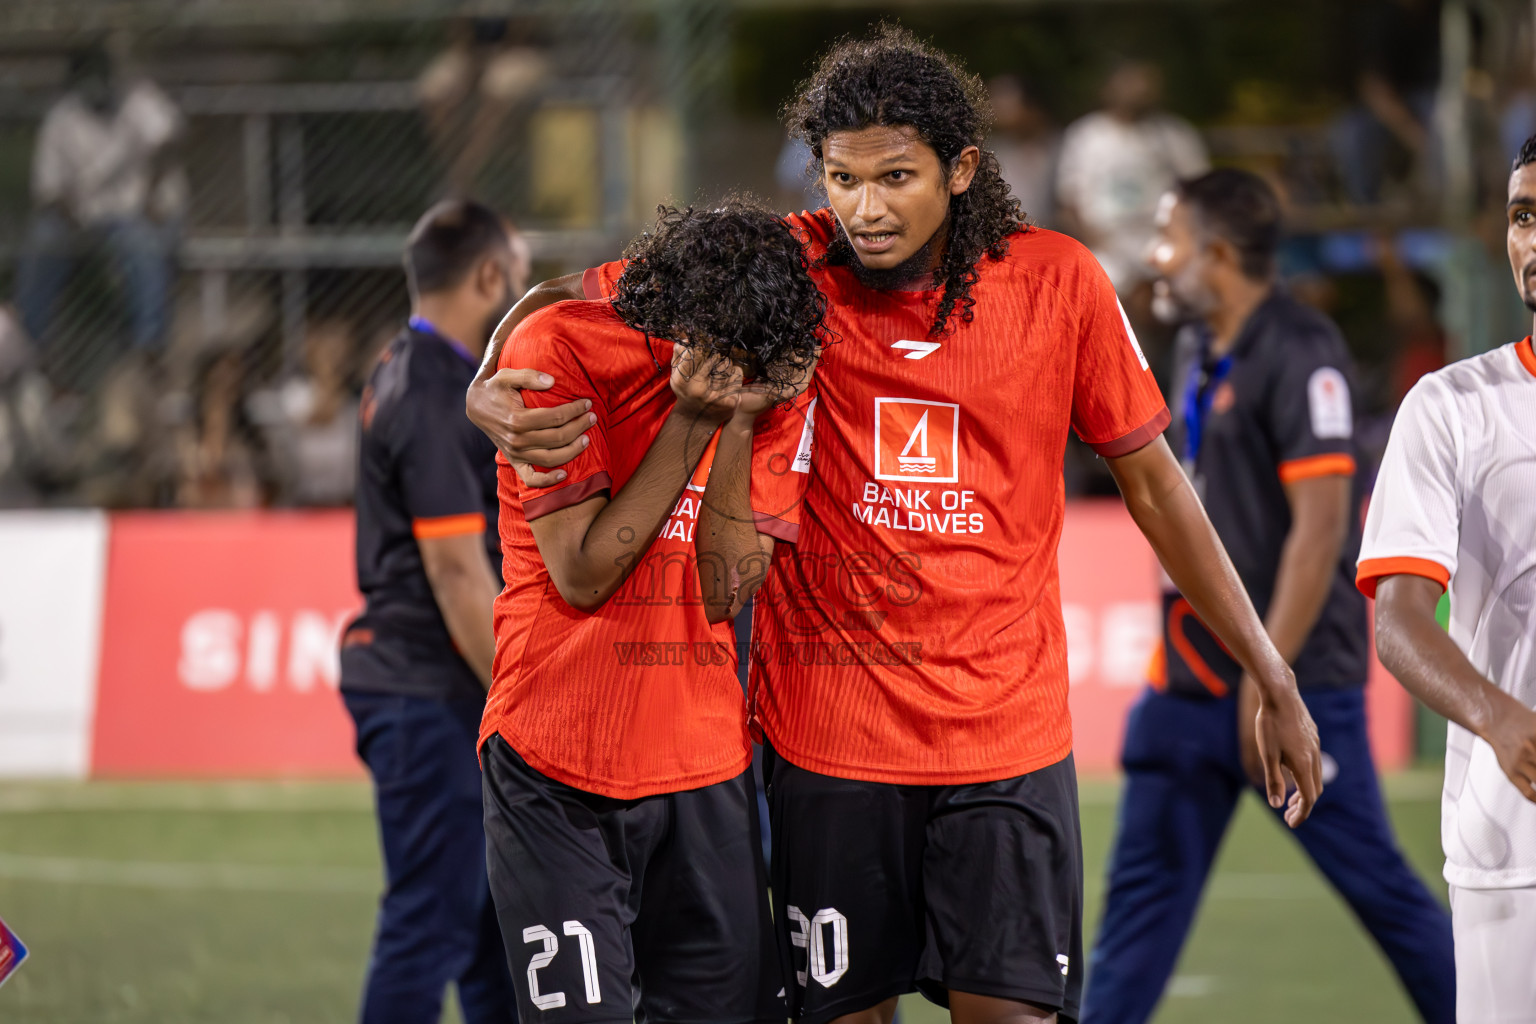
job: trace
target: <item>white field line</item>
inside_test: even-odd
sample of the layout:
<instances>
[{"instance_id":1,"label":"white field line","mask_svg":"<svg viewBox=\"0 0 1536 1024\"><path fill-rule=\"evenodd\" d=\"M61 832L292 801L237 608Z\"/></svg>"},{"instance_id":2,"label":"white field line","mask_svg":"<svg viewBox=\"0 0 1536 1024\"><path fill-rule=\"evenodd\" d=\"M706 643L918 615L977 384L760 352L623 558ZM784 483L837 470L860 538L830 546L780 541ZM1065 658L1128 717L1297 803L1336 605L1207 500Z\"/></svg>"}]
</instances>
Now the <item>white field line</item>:
<instances>
[{"instance_id":1,"label":"white field line","mask_svg":"<svg viewBox=\"0 0 1536 1024\"><path fill-rule=\"evenodd\" d=\"M290 893L378 893L384 886L378 870L340 867L127 861L23 855L0 853L0 879L29 881L65 885L94 885L171 890L215 890Z\"/></svg>"},{"instance_id":2,"label":"white field line","mask_svg":"<svg viewBox=\"0 0 1536 1024\"><path fill-rule=\"evenodd\" d=\"M202 811L301 812L372 811L372 792L367 783L214 783L138 783L32 784L0 783L0 813L117 812L193 812Z\"/></svg>"}]
</instances>

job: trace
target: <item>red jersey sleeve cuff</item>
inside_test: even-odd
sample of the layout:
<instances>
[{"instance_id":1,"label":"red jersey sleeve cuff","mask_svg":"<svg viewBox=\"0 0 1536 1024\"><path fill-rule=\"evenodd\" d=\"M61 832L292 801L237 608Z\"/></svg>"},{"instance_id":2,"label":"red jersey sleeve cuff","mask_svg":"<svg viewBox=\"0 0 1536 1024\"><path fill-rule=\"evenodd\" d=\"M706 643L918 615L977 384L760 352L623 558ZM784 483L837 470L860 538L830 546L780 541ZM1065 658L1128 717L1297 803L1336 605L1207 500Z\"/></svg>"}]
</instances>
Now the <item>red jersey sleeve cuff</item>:
<instances>
[{"instance_id":1,"label":"red jersey sleeve cuff","mask_svg":"<svg viewBox=\"0 0 1536 1024\"><path fill-rule=\"evenodd\" d=\"M582 275L582 286L585 299L594 300L603 298L601 286L599 267L588 267Z\"/></svg>"},{"instance_id":2,"label":"red jersey sleeve cuff","mask_svg":"<svg viewBox=\"0 0 1536 1024\"><path fill-rule=\"evenodd\" d=\"M770 536L783 543L794 544L798 541L799 524L788 521L766 513L754 511L754 521L757 532L764 535Z\"/></svg>"},{"instance_id":3,"label":"red jersey sleeve cuff","mask_svg":"<svg viewBox=\"0 0 1536 1024\"><path fill-rule=\"evenodd\" d=\"M434 539L467 534L477 534L485 532L487 523L485 515L481 513L470 513L437 517L413 519L412 524L412 533L417 540Z\"/></svg>"},{"instance_id":4,"label":"red jersey sleeve cuff","mask_svg":"<svg viewBox=\"0 0 1536 1024\"><path fill-rule=\"evenodd\" d=\"M1438 563L1428 559L1413 557L1388 557L1362 560L1359 564L1356 583L1359 590L1371 599L1375 598L1379 580L1387 576L1404 574L1420 576L1435 581L1444 589L1448 589L1450 571Z\"/></svg>"},{"instance_id":5,"label":"red jersey sleeve cuff","mask_svg":"<svg viewBox=\"0 0 1536 1024\"><path fill-rule=\"evenodd\" d=\"M1120 437L1104 442L1089 442L1090 447L1101 457L1117 457L1130 454L1141 449L1161 435L1171 423L1171 413L1165 405L1149 420L1140 427Z\"/></svg>"},{"instance_id":6,"label":"red jersey sleeve cuff","mask_svg":"<svg viewBox=\"0 0 1536 1024\"><path fill-rule=\"evenodd\" d=\"M1356 471L1356 462L1351 455L1343 453L1327 453L1290 460L1280 463L1278 469L1278 476L1282 483L1290 483L1302 480L1328 476L1353 476Z\"/></svg>"},{"instance_id":7,"label":"red jersey sleeve cuff","mask_svg":"<svg viewBox=\"0 0 1536 1024\"><path fill-rule=\"evenodd\" d=\"M611 476L606 472L601 472L558 489L522 500L524 519L530 521L579 503L603 491L611 489Z\"/></svg>"}]
</instances>

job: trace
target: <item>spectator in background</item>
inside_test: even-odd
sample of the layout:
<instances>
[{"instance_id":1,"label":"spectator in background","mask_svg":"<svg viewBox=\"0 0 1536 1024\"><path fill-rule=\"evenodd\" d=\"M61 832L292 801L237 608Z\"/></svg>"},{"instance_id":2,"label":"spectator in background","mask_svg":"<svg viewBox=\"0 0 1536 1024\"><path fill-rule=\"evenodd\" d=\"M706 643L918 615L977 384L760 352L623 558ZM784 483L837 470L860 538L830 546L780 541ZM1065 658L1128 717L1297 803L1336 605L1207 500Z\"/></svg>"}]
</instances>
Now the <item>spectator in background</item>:
<instances>
[{"instance_id":1,"label":"spectator in background","mask_svg":"<svg viewBox=\"0 0 1536 1024\"><path fill-rule=\"evenodd\" d=\"M185 123L176 105L151 81L127 77L106 50L98 47L77 52L70 60L69 91L46 112L34 151L31 183L35 212L17 275L17 301L25 328L36 342L45 340L59 294L68 282L82 241L104 245L111 256L128 309L132 344L141 350L159 347L166 329L174 250L188 195L186 176L174 159L173 145L183 133Z\"/></svg>"},{"instance_id":2,"label":"spectator in background","mask_svg":"<svg viewBox=\"0 0 1536 1024\"><path fill-rule=\"evenodd\" d=\"M497 132L513 109L536 91L548 72L548 61L540 50L513 39L507 19L483 18L460 18L451 25L449 46L428 64L417 78L417 91L430 136L437 151L447 165L449 191L462 196L473 192L478 176L497 141Z\"/></svg>"},{"instance_id":3,"label":"spectator in background","mask_svg":"<svg viewBox=\"0 0 1536 1024\"><path fill-rule=\"evenodd\" d=\"M1063 137L1056 186L1061 226L1087 245L1104 268L1123 300L1149 281L1150 272L1144 261L1159 198L1179 179L1202 173L1208 166L1207 150L1195 129L1184 119L1161 111L1162 74L1154 64L1131 60L1114 69L1103 89L1103 109L1086 115L1069 126Z\"/></svg>"},{"instance_id":4,"label":"spectator in background","mask_svg":"<svg viewBox=\"0 0 1536 1024\"><path fill-rule=\"evenodd\" d=\"M1034 95L1016 75L1004 74L990 80L987 84L995 121L988 145L998 158L1002 175L1032 223L1051 228L1055 222L1055 202L1054 189L1061 138L1049 114Z\"/></svg>"},{"instance_id":5,"label":"spectator in background","mask_svg":"<svg viewBox=\"0 0 1536 1024\"><path fill-rule=\"evenodd\" d=\"M262 430L272 454L280 504L305 506L337 506L351 503L356 480L358 396L355 388L356 346L351 323L333 318L309 325L305 334L304 364L302 373L252 395L249 404L251 418Z\"/></svg>"},{"instance_id":6,"label":"spectator in background","mask_svg":"<svg viewBox=\"0 0 1536 1024\"><path fill-rule=\"evenodd\" d=\"M252 508L264 505L267 495L266 459L259 433L247 415L244 388L249 372L245 351L232 346L203 353L193 375L191 421L183 425L177 444L179 475L176 488L176 504L188 508Z\"/></svg>"},{"instance_id":7,"label":"spectator in background","mask_svg":"<svg viewBox=\"0 0 1536 1024\"><path fill-rule=\"evenodd\" d=\"M1390 237L1383 237L1376 243L1377 261L1383 280L1386 302L1386 318L1393 335L1393 350L1396 354L1391 371L1391 401L1394 410L1420 378L1445 366L1447 359L1448 339L1437 313L1441 292L1439 285L1425 273L1411 269L1401 259Z\"/></svg>"},{"instance_id":8,"label":"spectator in background","mask_svg":"<svg viewBox=\"0 0 1536 1024\"><path fill-rule=\"evenodd\" d=\"M1355 47L1352 66L1359 70L1355 83L1355 103L1335 120L1330 129L1330 142L1347 199L1356 204L1375 204L1381 200L1383 187L1396 170L1427 175L1426 189L1432 189L1438 175L1432 145L1433 111L1440 73L1440 0L1374 0L1353 7L1348 34Z\"/></svg>"}]
</instances>

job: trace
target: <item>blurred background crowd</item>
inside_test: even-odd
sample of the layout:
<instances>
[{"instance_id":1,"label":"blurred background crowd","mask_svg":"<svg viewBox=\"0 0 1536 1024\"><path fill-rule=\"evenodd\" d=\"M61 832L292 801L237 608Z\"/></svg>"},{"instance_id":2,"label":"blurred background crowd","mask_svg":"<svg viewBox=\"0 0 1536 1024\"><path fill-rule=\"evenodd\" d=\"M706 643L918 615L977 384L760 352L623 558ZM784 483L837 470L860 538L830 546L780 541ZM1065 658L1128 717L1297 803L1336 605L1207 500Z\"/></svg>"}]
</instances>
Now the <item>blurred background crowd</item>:
<instances>
[{"instance_id":1,"label":"blurred background crowd","mask_svg":"<svg viewBox=\"0 0 1536 1024\"><path fill-rule=\"evenodd\" d=\"M1422 372L1528 333L1503 258L1503 186L1519 143L1536 129L1536 6L1529 0L1031 0L812 3L807 0L204 0L7 0L0 8L0 507L60 506L229 508L345 505L352 495L358 387L374 355L403 322L407 303L399 256L408 226L436 198L469 194L517 221L533 248L534 281L612 258L661 201L745 188L774 198L786 211L820 205L803 150L785 141L776 108L830 40L889 15L962 57L988 82L997 123L992 145L1032 221L1080 237L1106 266L1155 364L1165 375L1170 333L1152 318L1144 251L1158 197L1174 180L1217 164L1247 167L1273 180L1288 205L1283 270L1289 288L1339 321L1360 365L1357 414L1367 449L1383 445L1393 408ZM1066 467L1069 494L1113 489L1088 452L1073 449Z\"/></svg>"}]
</instances>

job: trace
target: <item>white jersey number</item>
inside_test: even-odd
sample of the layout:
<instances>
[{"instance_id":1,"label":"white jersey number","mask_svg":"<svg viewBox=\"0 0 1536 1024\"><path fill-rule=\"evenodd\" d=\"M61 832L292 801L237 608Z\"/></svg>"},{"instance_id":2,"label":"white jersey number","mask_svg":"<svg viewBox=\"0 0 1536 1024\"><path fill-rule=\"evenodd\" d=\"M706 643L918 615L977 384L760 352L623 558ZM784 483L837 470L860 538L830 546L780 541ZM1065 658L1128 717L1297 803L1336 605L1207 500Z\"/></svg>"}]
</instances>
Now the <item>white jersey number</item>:
<instances>
[{"instance_id":1,"label":"white jersey number","mask_svg":"<svg viewBox=\"0 0 1536 1024\"><path fill-rule=\"evenodd\" d=\"M565 1007L566 997L564 992L540 993L537 972L551 963L557 956L559 949L559 938L544 925L533 925L522 930L525 944L539 942L544 947L529 960L527 976L531 1000L536 1007L542 1011ZM601 1003L601 997L594 940L591 932L577 920L563 922L564 935L578 937L587 1004Z\"/></svg>"},{"instance_id":2,"label":"white jersey number","mask_svg":"<svg viewBox=\"0 0 1536 1024\"><path fill-rule=\"evenodd\" d=\"M793 946L808 950L808 971L796 971L796 977L800 987L808 986L808 976L824 987L829 988L836 984L849 968L848 945L848 923L846 917L834 908L822 908L809 918L797 907L786 906L787 915L795 929L790 936Z\"/></svg>"}]
</instances>

